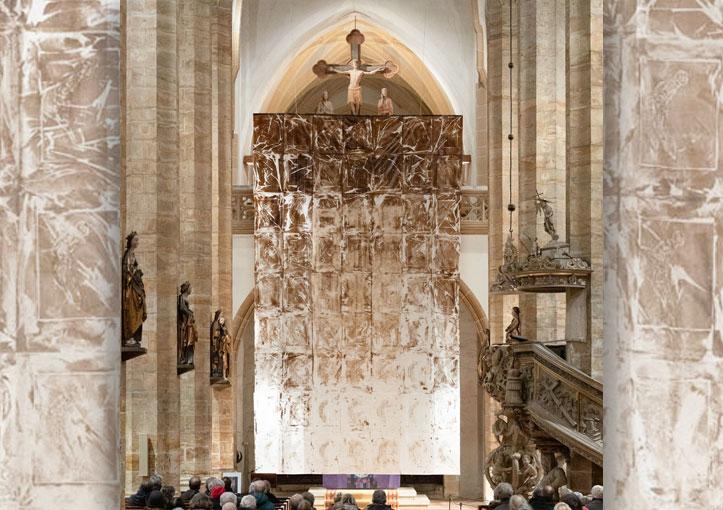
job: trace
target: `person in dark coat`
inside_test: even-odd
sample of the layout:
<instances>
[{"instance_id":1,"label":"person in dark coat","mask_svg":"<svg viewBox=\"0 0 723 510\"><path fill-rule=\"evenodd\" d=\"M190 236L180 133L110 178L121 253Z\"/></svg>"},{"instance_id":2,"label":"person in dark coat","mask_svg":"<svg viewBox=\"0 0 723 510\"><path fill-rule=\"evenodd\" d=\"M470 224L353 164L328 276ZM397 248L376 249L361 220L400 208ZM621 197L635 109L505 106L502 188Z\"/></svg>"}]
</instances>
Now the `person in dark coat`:
<instances>
[{"instance_id":1,"label":"person in dark coat","mask_svg":"<svg viewBox=\"0 0 723 510\"><path fill-rule=\"evenodd\" d=\"M197 476L192 476L189 480L189 489L181 494L181 498L186 506L193 497L200 492L201 484L201 479Z\"/></svg>"},{"instance_id":2,"label":"person in dark coat","mask_svg":"<svg viewBox=\"0 0 723 510\"><path fill-rule=\"evenodd\" d=\"M533 496L530 500L529 503L533 510L553 510L555 505L554 498L555 491L553 487L549 485L547 485L541 488L536 488L533 492Z\"/></svg>"},{"instance_id":3,"label":"person in dark coat","mask_svg":"<svg viewBox=\"0 0 723 510\"><path fill-rule=\"evenodd\" d=\"M560 501L565 503L569 506L571 510L583 510L583 505L581 499L575 492L571 492L562 497Z\"/></svg>"},{"instance_id":4,"label":"person in dark coat","mask_svg":"<svg viewBox=\"0 0 723 510\"><path fill-rule=\"evenodd\" d=\"M603 510L603 486L597 485L592 487L591 491L591 495L592 499L587 505L588 510Z\"/></svg>"},{"instance_id":5,"label":"person in dark coat","mask_svg":"<svg viewBox=\"0 0 723 510\"><path fill-rule=\"evenodd\" d=\"M266 486L264 480L258 480L253 482L249 488L249 494L254 496L256 500L256 510L275 510L275 507L268 497L266 493Z\"/></svg>"},{"instance_id":6,"label":"person in dark coat","mask_svg":"<svg viewBox=\"0 0 723 510\"><path fill-rule=\"evenodd\" d=\"M158 490L153 490L149 495L146 504L146 509L153 509L166 510L167 505L168 503L162 492Z\"/></svg>"},{"instance_id":7,"label":"person in dark coat","mask_svg":"<svg viewBox=\"0 0 723 510\"><path fill-rule=\"evenodd\" d=\"M376 489L372 496L372 504L368 505L366 510L391 510L390 506L386 504L386 494L384 490Z\"/></svg>"}]
</instances>

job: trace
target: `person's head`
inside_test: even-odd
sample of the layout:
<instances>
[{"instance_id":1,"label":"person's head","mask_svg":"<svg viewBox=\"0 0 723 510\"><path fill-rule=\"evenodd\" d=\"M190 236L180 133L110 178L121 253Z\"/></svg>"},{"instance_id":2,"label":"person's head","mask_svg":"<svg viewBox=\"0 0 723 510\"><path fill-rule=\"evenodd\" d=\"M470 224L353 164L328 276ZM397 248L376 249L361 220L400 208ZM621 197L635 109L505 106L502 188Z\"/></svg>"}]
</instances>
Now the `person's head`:
<instances>
[{"instance_id":1,"label":"person's head","mask_svg":"<svg viewBox=\"0 0 723 510\"><path fill-rule=\"evenodd\" d=\"M328 91L326 90L325 89L322 93L322 100L324 101L328 101Z\"/></svg>"},{"instance_id":2,"label":"person's head","mask_svg":"<svg viewBox=\"0 0 723 510\"><path fill-rule=\"evenodd\" d=\"M264 484L264 491L267 495L268 494L271 492L271 484L269 480L262 480Z\"/></svg>"},{"instance_id":3,"label":"person's head","mask_svg":"<svg viewBox=\"0 0 723 510\"><path fill-rule=\"evenodd\" d=\"M542 497L542 488L540 487L536 487L533 489L532 496L534 498L538 498L538 499Z\"/></svg>"},{"instance_id":4,"label":"person's head","mask_svg":"<svg viewBox=\"0 0 723 510\"><path fill-rule=\"evenodd\" d=\"M223 477L222 480L224 484L225 493L226 492L232 492L232 480L228 477Z\"/></svg>"},{"instance_id":5,"label":"person's head","mask_svg":"<svg viewBox=\"0 0 723 510\"><path fill-rule=\"evenodd\" d=\"M384 490L377 489L379 490L375 490L372 496L372 503L382 505L386 504L386 494Z\"/></svg>"},{"instance_id":6,"label":"person's head","mask_svg":"<svg viewBox=\"0 0 723 510\"><path fill-rule=\"evenodd\" d=\"M223 493L224 493L224 489L223 485L216 485L211 489L210 494L210 496L212 500L218 500Z\"/></svg>"},{"instance_id":7,"label":"person's head","mask_svg":"<svg viewBox=\"0 0 723 510\"><path fill-rule=\"evenodd\" d=\"M201 486L201 481L200 477L196 476L192 476L189 480L188 484L190 489L195 491L199 491Z\"/></svg>"},{"instance_id":8,"label":"person's head","mask_svg":"<svg viewBox=\"0 0 723 510\"><path fill-rule=\"evenodd\" d=\"M522 510L527 503L524 497L520 495L513 495L509 500L509 510Z\"/></svg>"},{"instance_id":9,"label":"person's head","mask_svg":"<svg viewBox=\"0 0 723 510\"><path fill-rule=\"evenodd\" d=\"M289 503L289 510L298 510L298 506L303 499L302 495L297 493L291 496L288 501Z\"/></svg>"},{"instance_id":10,"label":"person's head","mask_svg":"<svg viewBox=\"0 0 723 510\"><path fill-rule=\"evenodd\" d=\"M186 281L181 284L180 288L180 292L181 294L190 295L191 293L191 285L189 281Z\"/></svg>"},{"instance_id":11,"label":"person's head","mask_svg":"<svg viewBox=\"0 0 723 510\"><path fill-rule=\"evenodd\" d=\"M511 484L505 482L501 482L503 483L498 484L494 491L494 499L498 501L509 501L514 492Z\"/></svg>"},{"instance_id":12,"label":"person's head","mask_svg":"<svg viewBox=\"0 0 723 510\"><path fill-rule=\"evenodd\" d=\"M249 489L249 493L252 494L262 494L266 492L265 490L266 486L263 480L255 480L250 484Z\"/></svg>"},{"instance_id":13,"label":"person's head","mask_svg":"<svg viewBox=\"0 0 723 510\"><path fill-rule=\"evenodd\" d=\"M352 505L356 506L356 502L355 499L352 494L348 493L346 493L342 495L342 501L341 499L342 504L347 505Z\"/></svg>"},{"instance_id":14,"label":"person's head","mask_svg":"<svg viewBox=\"0 0 723 510\"><path fill-rule=\"evenodd\" d=\"M302 500L298 503L297 508L297 510L311 510L312 508L312 504L307 500L302 498Z\"/></svg>"},{"instance_id":15,"label":"person's head","mask_svg":"<svg viewBox=\"0 0 723 510\"><path fill-rule=\"evenodd\" d=\"M568 492L565 496L561 497L561 502L565 503L573 510L582 510L582 503L578 495L573 492Z\"/></svg>"},{"instance_id":16,"label":"person's head","mask_svg":"<svg viewBox=\"0 0 723 510\"><path fill-rule=\"evenodd\" d=\"M237 497L234 493L229 491L224 491L226 492L222 493L219 499L219 503L222 507L225 503L232 502L235 508L237 504Z\"/></svg>"},{"instance_id":17,"label":"person's head","mask_svg":"<svg viewBox=\"0 0 723 510\"><path fill-rule=\"evenodd\" d=\"M256 499L253 495L249 494L242 497L240 503L240 508L250 510L255 510L256 508Z\"/></svg>"},{"instance_id":18,"label":"person's head","mask_svg":"<svg viewBox=\"0 0 723 510\"><path fill-rule=\"evenodd\" d=\"M206 494L199 493L194 495L189 504L189 508L193 510L211 510L212 506L211 500Z\"/></svg>"},{"instance_id":19,"label":"person's head","mask_svg":"<svg viewBox=\"0 0 723 510\"><path fill-rule=\"evenodd\" d=\"M170 507L175 510L176 508L180 508L182 509L184 508L184 504L183 500L179 497L175 497L177 498L174 498Z\"/></svg>"},{"instance_id":20,"label":"person's head","mask_svg":"<svg viewBox=\"0 0 723 510\"><path fill-rule=\"evenodd\" d=\"M153 490L148 497L146 503L146 508L153 509L166 509L167 501L163 494L160 490Z\"/></svg>"},{"instance_id":21,"label":"person's head","mask_svg":"<svg viewBox=\"0 0 723 510\"><path fill-rule=\"evenodd\" d=\"M385 98L387 97L388 93L388 91L386 87L383 87L381 90L381 96Z\"/></svg>"},{"instance_id":22,"label":"person's head","mask_svg":"<svg viewBox=\"0 0 723 510\"><path fill-rule=\"evenodd\" d=\"M553 501L555 496L555 488L550 485L545 485L542 489L542 496L545 500L549 501Z\"/></svg>"},{"instance_id":23,"label":"person's head","mask_svg":"<svg viewBox=\"0 0 723 510\"><path fill-rule=\"evenodd\" d=\"M174 487L169 485L166 485L162 487L161 491L163 495L166 499L168 501L172 501L174 498L175 493L175 489Z\"/></svg>"},{"instance_id":24,"label":"person's head","mask_svg":"<svg viewBox=\"0 0 723 510\"><path fill-rule=\"evenodd\" d=\"M314 495L310 492L306 491L301 494L304 500L308 501L311 505L313 507L315 500L315 499Z\"/></svg>"},{"instance_id":25,"label":"person's head","mask_svg":"<svg viewBox=\"0 0 723 510\"><path fill-rule=\"evenodd\" d=\"M603 486L599 485L596 485L591 488L591 497L594 499L598 499L602 500L603 498Z\"/></svg>"},{"instance_id":26,"label":"person's head","mask_svg":"<svg viewBox=\"0 0 723 510\"><path fill-rule=\"evenodd\" d=\"M156 490L160 491L162 487L162 477L158 473L154 473L150 475L149 480L150 489L153 490L151 491Z\"/></svg>"},{"instance_id":27,"label":"person's head","mask_svg":"<svg viewBox=\"0 0 723 510\"><path fill-rule=\"evenodd\" d=\"M235 504L230 502L227 502L221 505L221 510L237 510L237 508Z\"/></svg>"},{"instance_id":28,"label":"person's head","mask_svg":"<svg viewBox=\"0 0 723 510\"><path fill-rule=\"evenodd\" d=\"M554 507L554 510L571 510L570 506L563 502L559 502L561 503L557 503Z\"/></svg>"}]
</instances>

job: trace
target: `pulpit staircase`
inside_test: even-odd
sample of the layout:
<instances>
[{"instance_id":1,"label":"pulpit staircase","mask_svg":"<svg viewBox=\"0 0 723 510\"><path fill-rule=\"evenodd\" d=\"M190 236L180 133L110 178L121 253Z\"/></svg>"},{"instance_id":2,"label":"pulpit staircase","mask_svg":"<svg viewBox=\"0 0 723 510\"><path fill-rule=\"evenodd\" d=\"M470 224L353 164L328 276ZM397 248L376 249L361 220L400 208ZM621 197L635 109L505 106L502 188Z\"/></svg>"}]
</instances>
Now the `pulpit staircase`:
<instances>
[{"instance_id":1,"label":"pulpit staircase","mask_svg":"<svg viewBox=\"0 0 723 510\"><path fill-rule=\"evenodd\" d=\"M547 473L554 469L558 451L568 459L575 453L601 468L603 459L603 438L602 421L603 385L569 363L542 343L524 341L511 344L488 345L480 354L480 379L486 390L502 406L501 417L493 431L500 441L499 453L492 452L485 468L488 477L495 486L495 461L499 465L508 461L512 453L530 451L530 445L547 454L547 462L543 462L543 471ZM523 472L518 463L510 469Z\"/></svg>"}]
</instances>

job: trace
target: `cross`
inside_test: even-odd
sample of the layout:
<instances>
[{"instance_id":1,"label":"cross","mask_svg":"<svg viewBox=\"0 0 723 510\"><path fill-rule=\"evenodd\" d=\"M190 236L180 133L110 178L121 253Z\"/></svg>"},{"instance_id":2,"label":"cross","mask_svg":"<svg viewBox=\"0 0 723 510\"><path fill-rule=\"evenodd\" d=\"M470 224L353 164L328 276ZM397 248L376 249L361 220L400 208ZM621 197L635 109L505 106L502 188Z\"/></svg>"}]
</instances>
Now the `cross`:
<instances>
[{"instance_id":1,"label":"cross","mask_svg":"<svg viewBox=\"0 0 723 510\"><path fill-rule=\"evenodd\" d=\"M385 78L389 79L396 75L399 69L398 66L391 61L387 61L381 65L361 63L361 46L365 39L363 34L358 29L354 28L346 37L346 41L350 45L351 57L349 61L345 64L329 64L324 60L320 60L313 66L312 70L319 78L323 78L331 74L348 74L350 79L349 84L347 101L351 108L352 114L358 115L361 105L361 79L364 75L382 73Z\"/></svg>"}]
</instances>

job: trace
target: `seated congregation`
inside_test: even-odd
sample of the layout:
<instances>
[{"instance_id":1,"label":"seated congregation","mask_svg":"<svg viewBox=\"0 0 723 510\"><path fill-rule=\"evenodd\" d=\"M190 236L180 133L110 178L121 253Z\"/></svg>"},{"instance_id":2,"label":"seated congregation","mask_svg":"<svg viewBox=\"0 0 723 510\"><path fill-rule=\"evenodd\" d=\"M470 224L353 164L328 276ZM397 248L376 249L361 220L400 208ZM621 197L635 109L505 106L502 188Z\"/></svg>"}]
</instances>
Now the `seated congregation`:
<instances>
[{"instance_id":1,"label":"seated congregation","mask_svg":"<svg viewBox=\"0 0 723 510\"><path fill-rule=\"evenodd\" d=\"M256 480L251 483L247 495L233 492L231 479L210 477L203 483L197 475L189 479L189 489L176 496L174 486L164 485L160 475L154 474L140 486L137 492L126 499L125 509L202 510L317 510L314 506L315 498L312 493L306 492L288 497L278 497L271 492L271 484L266 480ZM360 510L352 494L340 492L336 494L332 510ZM365 510L392 510L386 503L386 493L382 490L376 490L372 497L372 502Z\"/></svg>"},{"instance_id":2,"label":"seated congregation","mask_svg":"<svg viewBox=\"0 0 723 510\"><path fill-rule=\"evenodd\" d=\"M522 495L515 494L511 484L505 482L498 484L494 491L494 501L488 505L496 510L603 510L603 486L597 485L592 487L589 495L584 495L578 492L571 491L564 486L557 491L550 485L535 488L529 500Z\"/></svg>"}]
</instances>

